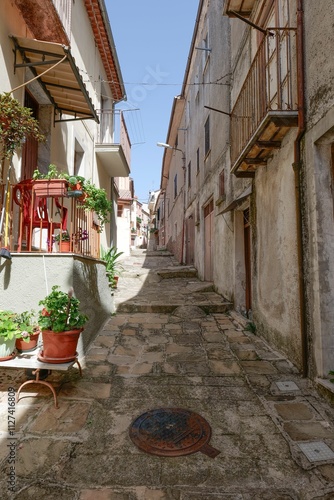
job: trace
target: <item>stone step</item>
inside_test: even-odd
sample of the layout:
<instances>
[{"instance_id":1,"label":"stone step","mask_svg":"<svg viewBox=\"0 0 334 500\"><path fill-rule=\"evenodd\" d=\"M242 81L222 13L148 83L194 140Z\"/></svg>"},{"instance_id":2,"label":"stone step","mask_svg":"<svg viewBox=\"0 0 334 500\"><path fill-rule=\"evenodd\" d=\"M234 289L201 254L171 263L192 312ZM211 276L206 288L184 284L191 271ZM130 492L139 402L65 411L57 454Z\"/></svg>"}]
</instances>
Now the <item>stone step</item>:
<instances>
[{"instance_id":1,"label":"stone step","mask_svg":"<svg viewBox=\"0 0 334 500\"><path fill-rule=\"evenodd\" d=\"M123 303L116 305L116 313L153 313L170 314L174 312L178 307L184 306L184 303L174 304L147 304L132 302L127 301ZM225 313L232 309L232 303L228 302L223 302L219 304L192 304L204 311L207 314L221 313Z\"/></svg>"},{"instance_id":2,"label":"stone step","mask_svg":"<svg viewBox=\"0 0 334 500\"><path fill-rule=\"evenodd\" d=\"M157 273L160 277L164 279L183 278L197 278L197 271L194 267L186 266L175 266L157 271Z\"/></svg>"}]
</instances>

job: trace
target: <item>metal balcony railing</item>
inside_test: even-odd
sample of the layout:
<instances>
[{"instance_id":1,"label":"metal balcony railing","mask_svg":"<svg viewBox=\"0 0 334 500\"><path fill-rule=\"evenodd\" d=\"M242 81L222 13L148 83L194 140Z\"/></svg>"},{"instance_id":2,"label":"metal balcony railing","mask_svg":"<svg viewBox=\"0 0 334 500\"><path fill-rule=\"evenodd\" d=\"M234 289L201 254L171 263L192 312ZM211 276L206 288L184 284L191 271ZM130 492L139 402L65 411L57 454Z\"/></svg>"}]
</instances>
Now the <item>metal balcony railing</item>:
<instances>
[{"instance_id":1,"label":"metal balcony railing","mask_svg":"<svg viewBox=\"0 0 334 500\"><path fill-rule=\"evenodd\" d=\"M121 110L98 110L97 113L100 120L100 125L97 140L97 144L114 145L119 144L122 148L124 154L129 166L131 163L131 144L123 113Z\"/></svg>"},{"instance_id":2,"label":"metal balcony railing","mask_svg":"<svg viewBox=\"0 0 334 500\"><path fill-rule=\"evenodd\" d=\"M231 123L231 157L232 165L236 162L249 143L268 113L272 112L277 117L290 116L292 111L298 111L296 60L296 30L292 28L269 28L270 34L266 35L260 45L232 110Z\"/></svg>"},{"instance_id":3,"label":"metal balcony railing","mask_svg":"<svg viewBox=\"0 0 334 500\"><path fill-rule=\"evenodd\" d=\"M5 186L0 184L0 206L1 214L5 202L1 242L0 248L6 247L11 253L20 252L67 252L95 258L100 258L100 228L93 212L85 210L79 199L65 197L36 197L31 189L31 180L9 186L6 203L4 198Z\"/></svg>"}]
</instances>

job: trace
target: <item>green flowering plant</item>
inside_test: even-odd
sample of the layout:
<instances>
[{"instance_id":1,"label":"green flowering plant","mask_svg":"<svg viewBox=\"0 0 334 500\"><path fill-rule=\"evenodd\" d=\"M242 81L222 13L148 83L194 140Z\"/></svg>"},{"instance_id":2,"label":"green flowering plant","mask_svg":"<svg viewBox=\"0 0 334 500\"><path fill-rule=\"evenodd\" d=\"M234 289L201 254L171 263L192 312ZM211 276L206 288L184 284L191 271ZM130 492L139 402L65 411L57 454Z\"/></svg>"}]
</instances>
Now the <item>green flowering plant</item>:
<instances>
[{"instance_id":1,"label":"green flowering plant","mask_svg":"<svg viewBox=\"0 0 334 500\"><path fill-rule=\"evenodd\" d=\"M34 332L35 327L32 321L33 312L26 311L22 313L16 313L12 311L8 310L0 310L0 337L4 340L11 340L14 338L21 338L28 343L30 335Z\"/></svg>"},{"instance_id":2,"label":"green flowering plant","mask_svg":"<svg viewBox=\"0 0 334 500\"><path fill-rule=\"evenodd\" d=\"M73 296L73 289L70 289L68 293L61 291L59 285L54 285L50 294L46 296L43 300L39 301L39 305L44 306L38 313L38 323L42 331L43 330L50 330L56 333L82 328L88 320L87 316L81 313L79 308L80 304L79 300Z\"/></svg>"}]
</instances>

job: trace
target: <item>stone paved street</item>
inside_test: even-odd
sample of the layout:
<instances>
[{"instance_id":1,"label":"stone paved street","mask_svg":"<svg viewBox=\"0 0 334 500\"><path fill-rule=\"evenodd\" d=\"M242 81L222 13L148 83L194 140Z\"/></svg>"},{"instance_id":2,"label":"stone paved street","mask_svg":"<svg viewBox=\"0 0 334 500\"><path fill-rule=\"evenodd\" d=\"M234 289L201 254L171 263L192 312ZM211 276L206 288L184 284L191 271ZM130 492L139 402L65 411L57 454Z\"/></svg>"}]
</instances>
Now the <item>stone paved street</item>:
<instances>
[{"instance_id":1,"label":"stone paved street","mask_svg":"<svg viewBox=\"0 0 334 500\"><path fill-rule=\"evenodd\" d=\"M211 284L199 282L193 269L177 266L167 253L137 251L123 262L124 270L114 295L117 311L100 331L82 363L83 371L82 379L75 367L66 373L54 371L48 378L57 389L60 409L56 409L49 388L35 385L26 386L16 407L16 493L11 493L8 488L8 456L10 439L7 433L7 390L10 385L16 388L26 378L23 370L1 369L0 485L1 499L132 500L287 500L334 499L334 410L280 353L274 352L257 336L245 330L245 322L230 310L230 305L212 290ZM129 437L129 428L134 420L147 411L161 408L182 408L198 413L210 424L212 433L209 445L220 452L214 459L200 451L186 456L168 457L151 455L138 449Z\"/></svg>"}]
</instances>

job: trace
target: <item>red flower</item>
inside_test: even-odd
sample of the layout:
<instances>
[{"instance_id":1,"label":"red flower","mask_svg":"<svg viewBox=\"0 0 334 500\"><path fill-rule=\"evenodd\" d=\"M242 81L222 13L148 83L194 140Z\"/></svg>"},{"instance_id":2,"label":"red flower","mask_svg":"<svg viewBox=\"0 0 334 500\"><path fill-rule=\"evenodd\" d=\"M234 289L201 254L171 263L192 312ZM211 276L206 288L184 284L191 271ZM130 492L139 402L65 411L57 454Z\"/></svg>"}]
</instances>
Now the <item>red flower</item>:
<instances>
[{"instance_id":1,"label":"red flower","mask_svg":"<svg viewBox=\"0 0 334 500\"><path fill-rule=\"evenodd\" d=\"M46 316L50 316L50 313L44 308L43 307L41 314L41 315L45 317Z\"/></svg>"}]
</instances>

